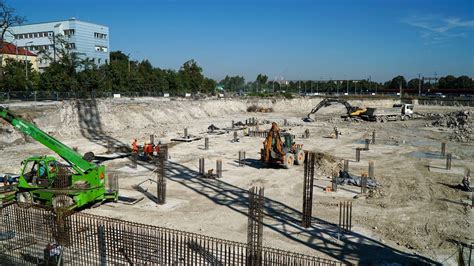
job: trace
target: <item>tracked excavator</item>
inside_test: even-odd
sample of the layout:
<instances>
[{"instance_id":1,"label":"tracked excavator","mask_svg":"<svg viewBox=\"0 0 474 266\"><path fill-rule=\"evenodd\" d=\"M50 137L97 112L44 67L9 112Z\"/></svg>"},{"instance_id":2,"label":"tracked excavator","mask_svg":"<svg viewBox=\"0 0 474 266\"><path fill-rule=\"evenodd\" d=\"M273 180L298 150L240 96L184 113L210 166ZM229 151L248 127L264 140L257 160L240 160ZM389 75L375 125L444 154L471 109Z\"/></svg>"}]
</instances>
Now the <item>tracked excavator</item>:
<instances>
[{"instance_id":1,"label":"tracked excavator","mask_svg":"<svg viewBox=\"0 0 474 266\"><path fill-rule=\"evenodd\" d=\"M311 115L316 113L319 110L324 107L326 107L330 106L334 104L342 104L345 106L347 113L347 117L358 117L365 113L367 109L359 107L353 106L348 102L345 100L337 98L326 98L323 100L311 110L311 111L304 119L303 117L303 121L308 122L314 122L314 119L311 118Z\"/></svg>"},{"instance_id":2,"label":"tracked excavator","mask_svg":"<svg viewBox=\"0 0 474 266\"><path fill-rule=\"evenodd\" d=\"M87 153L83 156L51 136L44 132L33 124L23 119L4 107L0 106L0 117L12 125L21 132L31 137L45 146L62 158L65 163L58 161L54 156L33 156L26 159L21 162L21 173L16 186L16 201L56 208L74 209L82 207L89 204L96 204L105 201L117 201L118 197L118 191L109 191L106 189L107 177L105 166L95 164L91 162L94 156L92 153Z\"/></svg>"},{"instance_id":3,"label":"tracked excavator","mask_svg":"<svg viewBox=\"0 0 474 266\"><path fill-rule=\"evenodd\" d=\"M273 122L271 127L263 144L263 149L261 149L261 161L264 165L268 166L275 165L281 165L287 169L291 168L295 164L303 164L305 159L304 152L302 148L302 144L296 144L294 141L294 136L288 133L284 133L280 134L280 130L277 124Z\"/></svg>"}]
</instances>

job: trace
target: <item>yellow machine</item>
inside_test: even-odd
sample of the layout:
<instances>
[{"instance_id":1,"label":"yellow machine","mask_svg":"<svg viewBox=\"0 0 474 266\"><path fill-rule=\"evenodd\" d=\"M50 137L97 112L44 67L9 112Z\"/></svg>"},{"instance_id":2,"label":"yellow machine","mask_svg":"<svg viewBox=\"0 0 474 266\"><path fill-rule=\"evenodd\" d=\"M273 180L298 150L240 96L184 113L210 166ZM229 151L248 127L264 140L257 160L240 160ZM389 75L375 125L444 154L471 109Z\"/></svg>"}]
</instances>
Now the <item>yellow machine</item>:
<instances>
[{"instance_id":1,"label":"yellow machine","mask_svg":"<svg viewBox=\"0 0 474 266\"><path fill-rule=\"evenodd\" d=\"M286 169L290 168L295 164L303 164L305 159L304 152L302 148L302 144L295 144L294 139L294 135L286 133L280 134L280 130L275 122L273 122L270 131L269 131L265 140L263 143L263 149L261 149L261 162L266 165L281 165ZM283 135L283 143L281 137L282 137Z\"/></svg>"},{"instance_id":2,"label":"yellow machine","mask_svg":"<svg viewBox=\"0 0 474 266\"><path fill-rule=\"evenodd\" d=\"M323 100L320 103L312 109L310 113L308 113L307 117L303 118L303 121L308 122L314 122L314 120L310 116L315 113L320 109L324 107L327 107L331 105L339 103L339 104L343 104L346 108L348 118L349 117L359 117L368 111L366 110L368 109L350 105L350 103L345 100L337 98L327 98Z\"/></svg>"}]
</instances>

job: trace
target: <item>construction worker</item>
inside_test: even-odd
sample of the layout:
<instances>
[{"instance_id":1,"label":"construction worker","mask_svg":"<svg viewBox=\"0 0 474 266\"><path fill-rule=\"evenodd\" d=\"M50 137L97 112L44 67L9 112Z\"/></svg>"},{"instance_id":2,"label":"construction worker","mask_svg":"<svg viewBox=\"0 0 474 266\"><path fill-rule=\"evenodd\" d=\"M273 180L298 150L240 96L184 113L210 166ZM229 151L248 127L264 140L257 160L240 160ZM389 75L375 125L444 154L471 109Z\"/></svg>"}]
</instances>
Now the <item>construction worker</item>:
<instances>
[{"instance_id":1,"label":"construction worker","mask_svg":"<svg viewBox=\"0 0 474 266\"><path fill-rule=\"evenodd\" d=\"M138 154L138 148L137 139L134 139L134 142L132 144L132 154Z\"/></svg>"},{"instance_id":2,"label":"construction worker","mask_svg":"<svg viewBox=\"0 0 474 266\"><path fill-rule=\"evenodd\" d=\"M39 166L38 175L39 178L42 178L46 176L46 168L42 162L41 162Z\"/></svg>"},{"instance_id":3,"label":"construction worker","mask_svg":"<svg viewBox=\"0 0 474 266\"><path fill-rule=\"evenodd\" d=\"M56 172L56 163L54 162L50 162L49 165L50 169L50 173L53 174Z\"/></svg>"},{"instance_id":4,"label":"construction worker","mask_svg":"<svg viewBox=\"0 0 474 266\"><path fill-rule=\"evenodd\" d=\"M153 154L153 147L151 143L148 143L146 141L143 147L143 154L146 156L152 156Z\"/></svg>"},{"instance_id":5,"label":"construction worker","mask_svg":"<svg viewBox=\"0 0 474 266\"><path fill-rule=\"evenodd\" d=\"M148 156L153 156L153 144L151 143L149 143L146 149L146 152Z\"/></svg>"},{"instance_id":6,"label":"construction worker","mask_svg":"<svg viewBox=\"0 0 474 266\"><path fill-rule=\"evenodd\" d=\"M156 153L157 156L160 152L160 147L159 146L161 145L156 145L154 148L154 149Z\"/></svg>"},{"instance_id":7,"label":"construction worker","mask_svg":"<svg viewBox=\"0 0 474 266\"><path fill-rule=\"evenodd\" d=\"M470 173L468 173L470 172L466 173L462 181L462 190L469 192L473 191L472 190L470 186Z\"/></svg>"},{"instance_id":8,"label":"construction worker","mask_svg":"<svg viewBox=\"0 0 474 266\"><path fill-rule=\"evenodd\" d=\"M143 148L143 154L146 155L147 153L147 147L148 143L146 142L145 141L142 150Z\"/></svg>"}]
</instances>

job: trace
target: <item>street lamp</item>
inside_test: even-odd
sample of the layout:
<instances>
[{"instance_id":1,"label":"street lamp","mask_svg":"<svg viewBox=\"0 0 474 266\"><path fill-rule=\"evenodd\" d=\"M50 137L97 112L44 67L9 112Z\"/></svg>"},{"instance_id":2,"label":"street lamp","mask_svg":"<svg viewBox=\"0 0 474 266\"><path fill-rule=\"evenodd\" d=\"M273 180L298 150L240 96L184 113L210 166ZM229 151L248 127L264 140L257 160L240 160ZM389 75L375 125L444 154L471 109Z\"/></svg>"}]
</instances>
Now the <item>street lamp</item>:
<instances>
[{"instance_id":1,"label":"street lamp","mask_svg":"<svg viewBox=\"0 0 474 266\"><path fill-rule=\"evenodd\" d=\"M25 85L27 90L28 86L28 44L34 43L32 42L34 41L30 41L26 43L25 44L25 49L26 47L25 54L25 71L26 83Z\"/></svg>"}]
</instances>

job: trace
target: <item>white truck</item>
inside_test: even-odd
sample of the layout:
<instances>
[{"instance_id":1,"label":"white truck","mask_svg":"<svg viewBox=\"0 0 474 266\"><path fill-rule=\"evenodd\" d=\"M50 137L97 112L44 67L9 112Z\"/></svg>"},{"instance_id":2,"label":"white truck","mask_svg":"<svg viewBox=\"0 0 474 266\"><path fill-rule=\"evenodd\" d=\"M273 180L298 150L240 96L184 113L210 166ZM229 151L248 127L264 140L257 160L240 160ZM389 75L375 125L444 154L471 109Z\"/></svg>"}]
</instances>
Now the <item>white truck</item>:
<instances>
[{"instance_id":1,"label":"white truck","mask_svg":"<svg viewBox=\"0 0 474 266\"><path fill-rule=\"evenodd\" d=\"M385 122L390 121L399 121L409 119L413 117L413 108L414 108L413 104L394 104L392 108L372 108L368 107L366 112L361 115L362 118L369 121Z\"/></svg>"}]
</instances>

